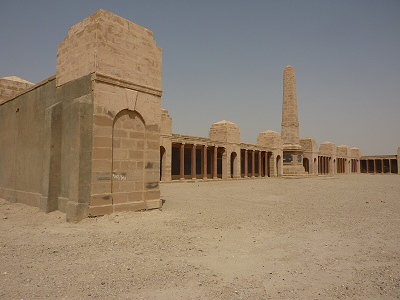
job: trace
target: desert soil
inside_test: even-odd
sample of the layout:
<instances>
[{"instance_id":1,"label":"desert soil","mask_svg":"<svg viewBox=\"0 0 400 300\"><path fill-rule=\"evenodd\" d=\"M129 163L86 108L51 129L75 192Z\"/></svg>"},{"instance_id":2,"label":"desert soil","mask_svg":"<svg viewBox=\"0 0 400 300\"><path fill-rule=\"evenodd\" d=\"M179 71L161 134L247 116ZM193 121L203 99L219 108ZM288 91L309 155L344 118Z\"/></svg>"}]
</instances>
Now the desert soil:
<instances>
[{"instance_id":1,"label":"desert soil","mask_svg":"<svg viewBox=\"0 0 400 300\"><path fill-rule=\"evenodd\" d=\"M46 214L33 207L0 200L0 299L314 299L400 299L400 175L343 175L336 178L323 177L299 179L270 178L266 179L161 184L161 194L165 202L162 209L144 212L128 212L86 219L77 224L65 223L65 214L58 211Z\"/></svg>"}]
</instances>

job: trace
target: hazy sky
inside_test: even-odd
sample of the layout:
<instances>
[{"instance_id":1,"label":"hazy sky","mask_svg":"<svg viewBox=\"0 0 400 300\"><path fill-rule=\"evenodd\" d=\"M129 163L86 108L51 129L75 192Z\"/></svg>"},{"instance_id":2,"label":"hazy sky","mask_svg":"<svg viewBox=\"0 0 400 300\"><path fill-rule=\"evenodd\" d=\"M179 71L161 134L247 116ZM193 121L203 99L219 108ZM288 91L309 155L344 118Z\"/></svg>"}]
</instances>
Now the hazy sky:
<instances>
[{"instance_id":1,"label":"hazy sky","mask_svg":"<svg viewBox=\"0 0 400 300\"><path fill-rule=\"evenodd\" d=\"M400 143L400 0L387 0L275 1L224 1L212 0L190 1L144 0L140 1L62 0L0 0L0 77L15 76L37 83L55 74L58 44L66 37L70 27L102 8L110 11L153 31L157 43L163 50L163 105L173 119L173 133L207 137L212 124L224 119L237 123L240 129L243 142L255 143L260 132L270 129L280 132L283 92L283 69L291 64L297 71L297 88L301 137L312 137L320 144L326 141L361 148L363 155L382 154L395 154Z\"/></svg>"}]
</instances>

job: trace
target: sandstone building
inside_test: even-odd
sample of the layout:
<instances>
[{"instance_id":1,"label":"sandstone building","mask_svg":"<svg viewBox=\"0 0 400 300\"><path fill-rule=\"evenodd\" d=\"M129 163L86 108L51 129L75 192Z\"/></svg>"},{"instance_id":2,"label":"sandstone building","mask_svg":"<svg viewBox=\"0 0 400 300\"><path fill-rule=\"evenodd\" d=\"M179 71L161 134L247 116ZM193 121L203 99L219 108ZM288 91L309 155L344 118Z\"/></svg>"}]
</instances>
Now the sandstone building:
<instances>
[{"instance_id":1,"label":"sandstone building","mask_svg":"<svg viewBox=\"0 0 400 300\"><path fill-rule=\"evenodd\" d=\"M44 212L59 210L65 212L67 221L77 221L88 216L97 216L119 211L161 208L159 183L177 180L230 180L244 178L263 178L283 176L333 175L343 173L399 173L400 147L396 156L368 157L363 158L359 149L327 142L319 145L311 138L300 138L296 89L296 75L293 67L288 66L284 72L284 96L282 118L282 134L269 130L260 133L256 144L242 143L238 126L231 122L224 120L211 125L209 138L172 134L172 119L161 104L162 88L162 50L156 43L151 31L104 10L99 11L71 28L65 40L59 45L56 75L34 85L17 77L0 78L0 197L13 202L19 202L39 207Z\"/></svg>"}]
</instances>

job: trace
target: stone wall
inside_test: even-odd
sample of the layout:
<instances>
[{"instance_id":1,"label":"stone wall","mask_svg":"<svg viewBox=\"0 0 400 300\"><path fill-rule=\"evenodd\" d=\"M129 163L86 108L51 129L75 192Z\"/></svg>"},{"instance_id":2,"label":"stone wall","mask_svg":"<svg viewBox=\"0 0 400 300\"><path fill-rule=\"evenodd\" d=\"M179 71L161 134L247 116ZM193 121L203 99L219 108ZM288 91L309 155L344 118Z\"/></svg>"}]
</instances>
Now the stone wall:
<instances>
[{"instance_id":1,"label":"stone wall","mask_svg":"<svg viewBox=\"0 0 400 300\"><path fill-rule=\"evenodd\" d=\"M172 179L171 169L172 153L172 119L169 115L167 110L163 109L161 117L160 142L160 181L171 181Z\"/></svg>"},{"instance_id":2,"label":"stone wall","mask_svg":"<svg viewBox=\"0 0 400 300\"><path fill-rule=\"evenodd\" d=\"M12 202L18 202L40 207L41 197L55 197L57 202L57 182L49 179L58 173L58 168L55 163L56 157L59 153L60 144L57 139L61 123L57 106L55 79L51 78L27 92L20 95L0 105L0 139L1 143L0 152L0 197Z\"/></svg>"},{"instance_id":3,"label":"stone wall","mask_svg":"<svg viewBox=\"0 0 400 300\"><path fill-rule=\"evenodd\" d=\"M0 104L12 98L13 98L22 92L34 86L34 84L15 76L11 76L9 77L0 78Z\"/></svg>"},{"instance_id":4,"label":"stone wall","mask_svg":"<svg viewBox=\"0 0 400 300\"><path fill-rule=\"evenodd\" d=\"M92 117L93 131L87 137L90 141L90 151L85 152L90 158L91 166L85 167L83 173L90 172L89 196L85 194L85 202L79 197L64 199L72 212L71 216L90 215L95 216L123 210L138 210L156 208L161 206L159 186L160 166L160 139L162 82L161 75L161 50L156 44L151 31L104 10L100 10L90 17L71 28L66 39L59 47L57 69L57 86L62 86L89 73L92 77L93 110ZM71 176L76 179L78 174Z\"/></svg>"},{"instance_id":5,"label":"stone wall","mask_svg":"<svg viewBox=\"0 0 400 300\"><path fill-rule=\"evenodd\" d=\"M161 207L159 186L160 166L161 87L161 50L156 44L151 31L104 10L100 10L71 29L66 39L59 45L56 77L29 89L23 94L0 105L0 139L6 146L0 148L0 197L37 206L46 212L58 209L66 213L66 220L74 222L88 216L95 216L123 210L141 210Z\"/></svg>"},{"instance_id":6,"label":"stone wall","mask_svg":"<svg viewBox=\"0 0 400 300\"><path fill-rule=\"evenodd\" d=\"M300 140L300 144L302 148L303 152L303 166L305 167L305 171L312 175L317 175L318 173L318 145L317 143L314 139L307 137Z\"/></svg>"},{"instance_id":7,"label":"stone wall","mask_svg":"<svg viewBox=\"0 0 400 300\"><path fill-rule=\"evenodd\" d=\"M161 59L162 51L156 44L154 39L153 32L121 17L104 10L99 10L93 15L72 27L69 31L67 38L60 45L58 49L57 78L57 85L61 85L72 80L94 72L111 76L118 79L127 80L142 88L148 87L152 89L161 90L162 86L162 64Z\"/></svg>"}]
</instances>

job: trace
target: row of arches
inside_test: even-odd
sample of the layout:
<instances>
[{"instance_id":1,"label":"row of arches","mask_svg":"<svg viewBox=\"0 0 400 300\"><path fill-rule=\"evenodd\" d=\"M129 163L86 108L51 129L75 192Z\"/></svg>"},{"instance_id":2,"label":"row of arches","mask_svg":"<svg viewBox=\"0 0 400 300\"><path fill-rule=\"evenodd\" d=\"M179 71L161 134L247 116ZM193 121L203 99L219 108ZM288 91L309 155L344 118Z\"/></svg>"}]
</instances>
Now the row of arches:
<instances>
[{"instance_id":1,"label":"row of arches","mask_svg":"<svg viewBox=\"0 0 400 300\"><path fill-rule=\"evenodd\" d=\"M237 151L229 151L226 147L222 147L217 145L201 145L181 143L172 143L170 155L165 147L160 146L160 181L168 180L209 179L214 179L267 177L274 176L275 172L279 173L281 160L279 154L275 160L271 152L258 150L244 149ZM165 173L170 171L170 175Z\"/></svg>"},{"instance_id":2,"label":"row of arches","mask_svg":"<svg viewBox=\"0 0 400 300\"><path fill-rule=\"evenodd\" d=\"M331 174L331 175L335 174L356 173L360 173L360 160L356 159L351 159L349 160L345 158L332 158L331 156L327 156L321 155L312 159L305 157L303 159L303 166L306 172L310 174L315 174L324 175Z\"/></svg>"}]
</instances>

